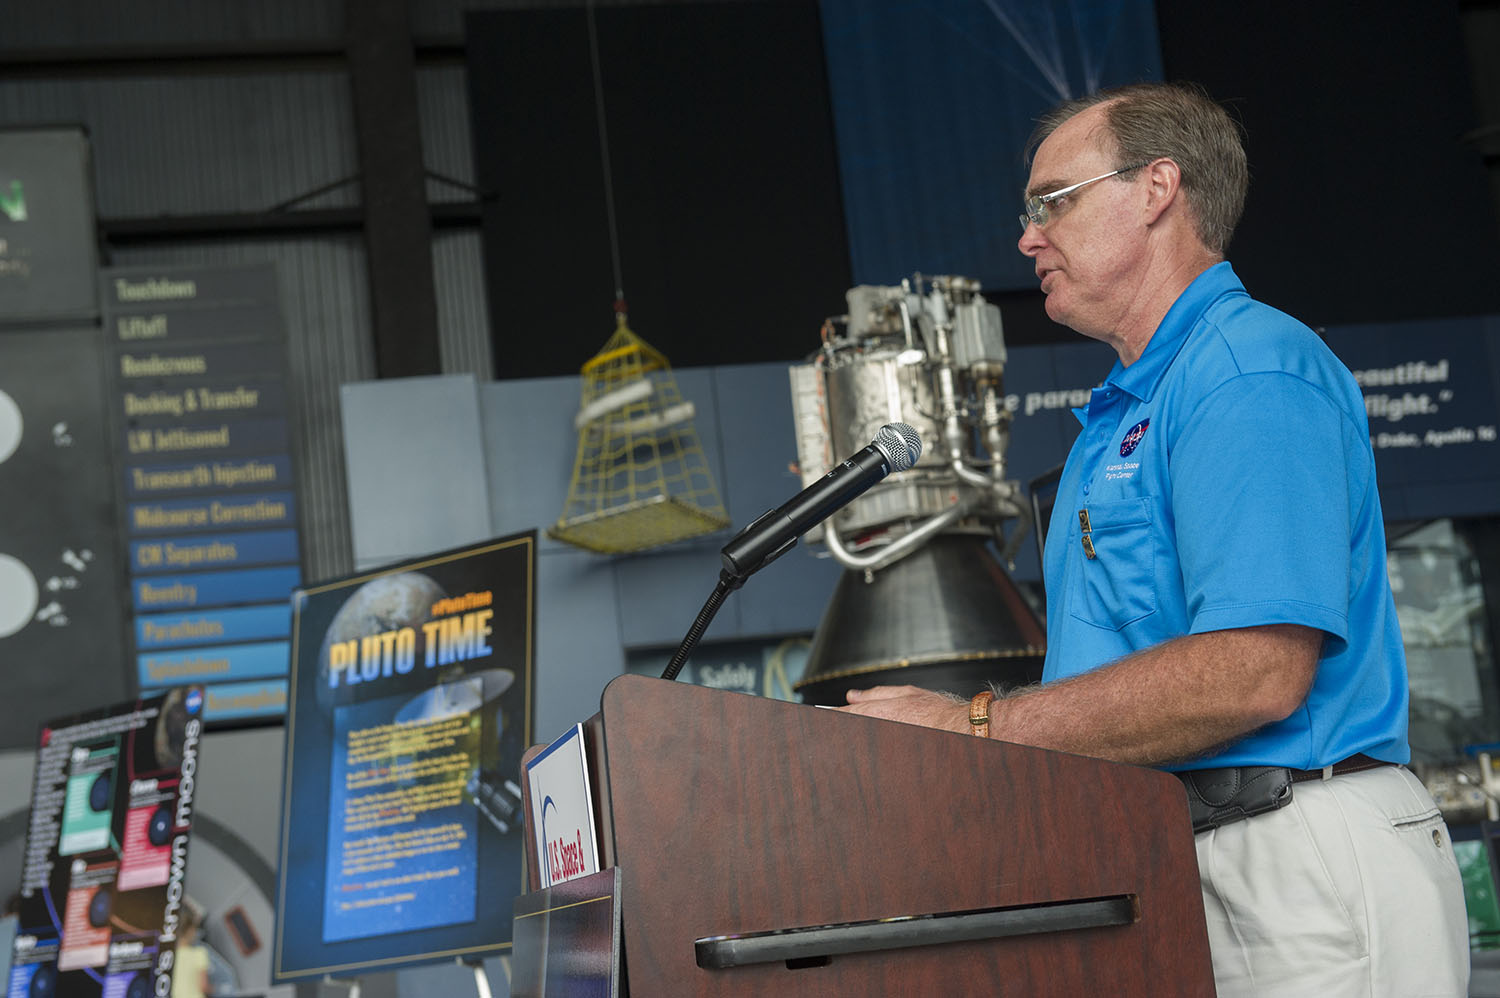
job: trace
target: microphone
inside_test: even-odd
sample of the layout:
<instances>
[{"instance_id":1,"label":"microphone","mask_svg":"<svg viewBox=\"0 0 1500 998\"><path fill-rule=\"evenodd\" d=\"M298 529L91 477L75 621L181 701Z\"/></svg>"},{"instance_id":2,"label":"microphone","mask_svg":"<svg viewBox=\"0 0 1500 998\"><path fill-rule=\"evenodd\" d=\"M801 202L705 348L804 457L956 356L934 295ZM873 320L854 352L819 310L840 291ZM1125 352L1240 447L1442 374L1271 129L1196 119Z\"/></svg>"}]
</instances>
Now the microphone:
<instances>
[{"instance_id":1,"label":"microphone","mask_svg":"<svg viewBox=\"0 0 1500 998\"><path fill-rule=\"evenodd\" d=\"M662 673L662 680L674 681L691 652L730 593L742 586L746 578L789 550L803 533L854 499L892 472L906 471L916 463L921 453L921 435L905 423L891 423L880 428L873 442L781 506L760 516L720 550L723 564L717 585Z\"/></svg>"},{"instance_id":2,"label":"microphone","mask_svg":"<svg viewBox=\"0 0 1500 998\"><path fill-rule=\"evenodd\" d=\"M745 528L721 550L724 577L737 584L792 548L802 534L856 498L889 474L910 469L920 457L922 441L919 433L909 425L900 422L887 424L878 431L874 441L778 508L768 511Z\"/></svg>"}]
</instances>

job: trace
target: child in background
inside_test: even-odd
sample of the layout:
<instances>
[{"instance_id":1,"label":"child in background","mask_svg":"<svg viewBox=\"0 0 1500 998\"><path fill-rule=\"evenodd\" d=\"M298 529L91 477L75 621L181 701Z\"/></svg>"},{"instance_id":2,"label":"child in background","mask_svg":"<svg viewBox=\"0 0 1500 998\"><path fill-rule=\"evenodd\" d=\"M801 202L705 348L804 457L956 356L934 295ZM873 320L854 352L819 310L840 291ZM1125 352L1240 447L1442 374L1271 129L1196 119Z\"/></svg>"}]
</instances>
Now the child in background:
<instances>
[{"instance_id":1,"label":"child in background","mask_svg":"<svg viewBox=\"0 0 1500 998\"><path fill-rule=\"evenodd\" d=\"M203 913L198 903L186 898L182 907L172 980L172 998L205 998L208 987L208 954L206 948L198 939Z\"/></svg>"}]
</instances>

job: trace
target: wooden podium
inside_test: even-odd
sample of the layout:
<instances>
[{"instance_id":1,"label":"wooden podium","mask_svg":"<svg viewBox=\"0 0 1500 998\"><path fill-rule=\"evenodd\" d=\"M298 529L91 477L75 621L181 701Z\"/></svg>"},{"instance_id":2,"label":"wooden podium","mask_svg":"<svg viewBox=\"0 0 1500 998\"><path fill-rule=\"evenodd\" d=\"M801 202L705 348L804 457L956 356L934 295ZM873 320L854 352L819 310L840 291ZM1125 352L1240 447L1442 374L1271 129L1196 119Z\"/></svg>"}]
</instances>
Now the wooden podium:
<instances>
[{"instance_id":1,"label":"wooden podium","mask_svg":"<svg viewBox=\"0 0 1500 998\"><path fill-rule=\"evenodd\" d=\"M600 713L584 723L603 867L617 869L623 934L623 994L642 996L840 995L1213 996L1214 988L1185 792L1177 778L1156 771L751 696L626 675L605 687ZM526 843L534 843L527 789ZM539 888L535 856L530 854L531 888Z\"/></svg>"}]
</instances>

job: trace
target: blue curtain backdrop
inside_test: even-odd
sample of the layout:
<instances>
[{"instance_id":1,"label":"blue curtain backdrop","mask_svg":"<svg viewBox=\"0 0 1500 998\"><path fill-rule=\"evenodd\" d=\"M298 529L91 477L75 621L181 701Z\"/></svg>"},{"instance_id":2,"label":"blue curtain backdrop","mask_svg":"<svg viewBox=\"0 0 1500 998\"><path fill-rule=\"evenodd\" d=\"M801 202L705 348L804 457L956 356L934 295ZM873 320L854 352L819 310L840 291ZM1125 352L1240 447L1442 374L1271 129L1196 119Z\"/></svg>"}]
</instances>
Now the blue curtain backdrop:
<instances>
[{"instance_id":1,"label":"blue curtain backdrop","mask_svg":"<svg viewBox=\"0 0 1500 998\"><path fill-rule=\"evenodd\" d=\"M893 284L912 273L959 274L979 279L987 291L1034 289L1033 266L1017 252L1019 203L1025 180L1024 145L1038 116L1057 102L1104 87L1163 77L1155 8L1152 0L1061 0L1045 4L1027 0L820 0L830 89L854 280L861 284Z\"/></svg>"}]
</instances>

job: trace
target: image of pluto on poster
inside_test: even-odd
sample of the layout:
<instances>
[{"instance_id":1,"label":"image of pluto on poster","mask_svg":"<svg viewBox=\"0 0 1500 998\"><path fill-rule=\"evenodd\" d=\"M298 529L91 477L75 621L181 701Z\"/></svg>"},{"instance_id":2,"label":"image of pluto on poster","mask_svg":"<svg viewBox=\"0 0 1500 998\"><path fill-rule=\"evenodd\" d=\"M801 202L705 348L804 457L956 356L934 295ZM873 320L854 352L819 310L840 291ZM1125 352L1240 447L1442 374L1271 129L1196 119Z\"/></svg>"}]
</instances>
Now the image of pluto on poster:
<instances>
[{"instance_id":1,"label":"image of pluto on poster","mask_svg":"<svg viewBox=\"0 0 1500 998\"><path fill-rule=\"evenodd\" d=\"M310 587L294 594L294 644L276 972L288 977L302 970L415 962L441 954L476 952L508 943L511 901L521 890L520 757L531 738L534 534L524 534Z\"/></svg>"},{"instance_id":2,"label":"image of pluto on poster","mask_svg":"<svg viewBox=\"0 0 1500 998\"><path fill-rule=\"evenodd\" d=\"M7 994L21 998L96 998L143 998L170 990L183 901L183 888L197 779L203 693L200 687L190 687L51 722L42 728L36 763L31 817Z\"/></svg>"}]
</instances>

